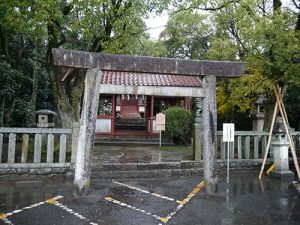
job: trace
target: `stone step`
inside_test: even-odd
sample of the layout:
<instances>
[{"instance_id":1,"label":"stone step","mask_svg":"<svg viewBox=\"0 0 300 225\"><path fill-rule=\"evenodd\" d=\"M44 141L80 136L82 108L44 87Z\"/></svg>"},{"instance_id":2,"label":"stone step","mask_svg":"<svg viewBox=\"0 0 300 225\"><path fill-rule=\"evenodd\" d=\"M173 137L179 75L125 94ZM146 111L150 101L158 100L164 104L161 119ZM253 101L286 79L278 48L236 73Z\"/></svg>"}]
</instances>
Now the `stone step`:
<instances>
[{"instance_id":1,"label":"stone step","mask_svg":"<svg viewBox=\"0 0 300 225\"><path fill-rule=\"evenodd\" d=\"M157 138L144 138L138 137L140 138L124 137L96 137L95 142L96 145L159 145L159 139ZM174 145L173 142L162 140L162 144L163 146L167 146Z\"/></svg>"},{"instance_id":2,"label":"stone step","mask_svg":"<svg viewBox=\"0 0 300 225\"><path fill-rule=\"evenodd\" d=\"M92 166L92 173L91 177L97 179L123 179L146 178L152 178L175 177L195 175L203 175L203 161L182 161L180 162L171 162L149 163L137 163L115 164L96 164ZM249 159L251 160L232 160L230 163L230 170L245 171L259 170L262 160ZM226 172L227 164L227 160L218 160L217 167L219 172Z\"/></svg>"},{"instance_id":3,"label":"stone step","mask_svg":"<svg viewBox=\"0 0 300 225\"><path fill-rule=\"evenodd\" d=\"M126 171L92 171L91 177L95 179L127 179L146 178L154 178L173 177L186 176L195 175L199 175L203 174L203 169L201 168L193 168L189 169L170 169L150 170L146 170Z\"/></svg>"},{"instance_id":4,"label":"stone step","mask_svg":"<svg viewBox=\"0 0 300 225\"><path fill-rule=\"evenodd\" d=\"M92 171L135 171L142 170L140 171L151 170L163 170L182 169L199 168L203 166L202 162L196 161L183 161L179 162L164 162L144 163L126 163L122 164L118 163L114 164L97 164L92 166Z\"/></svg>"},{"instance_id":5,"label":"stone step","mask_svg":"<svg viewBox=\"0 0 300 225\"><path fill-rule=\"evenodd\" d=\"M115 164L97 164L92 166L92 178L107 179L120 179L143 178L156 178L176 176L182 176L197 175L202 174L203 169L202 168L202 162L188 161L183 161L179 162L168 162L146 163L137 163Z\"/></svg>"}]
</instances>

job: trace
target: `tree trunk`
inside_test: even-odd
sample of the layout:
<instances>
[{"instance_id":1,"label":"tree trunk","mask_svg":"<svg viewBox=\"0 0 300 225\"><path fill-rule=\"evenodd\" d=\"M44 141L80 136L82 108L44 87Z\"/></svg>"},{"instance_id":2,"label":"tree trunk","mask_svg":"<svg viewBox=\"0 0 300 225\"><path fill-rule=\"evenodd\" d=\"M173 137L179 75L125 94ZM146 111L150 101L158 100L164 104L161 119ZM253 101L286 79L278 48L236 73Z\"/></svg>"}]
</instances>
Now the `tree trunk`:
<instances>
[{"instance_id":1,"label":"tree trunk","mask_svg":"<svg viewBox=\"0 0 300 225\"><path fill-rule=\"evenodd\" d=\"M0 109L0 127L3 127L4 125L4 112L5 102L5 98L1 100Z\"/></svg>"},{"instance_id":2,"label":"tree trunk","mask_svg":"<svg viewBox=\"0 0 300 225\"><path fill-rule=\"evenodd\" d=\"M263 131L265 131L269 132L271 127L272 118L275 106L275 102L271 100L267 100L269 101L265 102L265 113L264 124Z\"/></svg>"},{"instance_id":3,"label":"tree trunk","mask_svg":"<svg viewBox=\"0 0 300 225\"><path fill-rule=\"evenodd\" d=\"M276 10L280 10L280 9L282 5L282 4L281 0L273 0L273 7L274 13Z\"/></svg>"},{"instance_id":4,"label":"tree trunk","mask_svg":"<svg viewBox=\"0 0 300 225\"><path fill-rule=\"evenodd\" d=\"M65 91L59 75L60 74L60 68L57 67L52 64L48 64L47 66L47 70L50 77L50 80L54 96L55 96L55 100L57 104L57 108L61 121L63 129L64 128L72 128L73 124L74 118L73 110Z\"/></svg>"},{"instance_id":5,"label":"tree trunk","mask_svg":"<svg viewBox=\"0 0 300 225\"><path fill-rule=\"evenodd\" d=\"M34 56L32 64L33 70L33 76L32 91L31 100L32 116L33 120L31 121L35 121L36 102L37 97L38 81L37 61L37 49L36 42L34 43L33 58Z\"/></svg>"},{"instance_id":6,"label":"tree trunk","mask_svg":"<svg viewBox=\"0 0 300 225\"><path fill-rule=\"evenodd\" d=\"M10 126L11 124L11 117L15 106L16 100L17 99L14 99L9 110L7 112L5 116L6 119L5 126Z\"/></svg>"}]
</instances>

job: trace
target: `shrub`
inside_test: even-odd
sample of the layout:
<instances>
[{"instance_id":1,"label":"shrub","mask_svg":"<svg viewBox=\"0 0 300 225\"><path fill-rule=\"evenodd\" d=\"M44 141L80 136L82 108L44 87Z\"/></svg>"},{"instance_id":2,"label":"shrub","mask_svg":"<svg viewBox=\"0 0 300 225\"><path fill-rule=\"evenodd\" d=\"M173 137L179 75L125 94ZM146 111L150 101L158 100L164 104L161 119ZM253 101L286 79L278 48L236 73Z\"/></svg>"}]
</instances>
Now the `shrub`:
<instances>
[{"instance_id":1,"label":"shrub","mask_svg":"<svg viewBox=\"0 0 300 225\"><path fill-rule=\"evenodd\" d=\"M185 145L190 142L191 137L192 133L192 113L182 108L175 107L171 107L163 111L166 117L166 129L164 133L163 131L163 137L164 137L170 140L173 140L174 144L180 144L183 142Z\"/></svg>"}]
</instances>

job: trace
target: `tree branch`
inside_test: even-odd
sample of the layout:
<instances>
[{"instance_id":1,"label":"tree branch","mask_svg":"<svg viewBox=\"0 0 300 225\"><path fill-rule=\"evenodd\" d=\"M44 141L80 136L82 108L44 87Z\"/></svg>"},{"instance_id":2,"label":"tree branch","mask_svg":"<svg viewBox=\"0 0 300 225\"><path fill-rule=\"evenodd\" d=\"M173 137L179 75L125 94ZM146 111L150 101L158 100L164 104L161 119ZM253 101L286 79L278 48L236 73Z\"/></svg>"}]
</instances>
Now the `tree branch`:
<instances>
[{"instance_id":1,"label":"tree branch","mask_svg":"<svg viewBox=\"0 0 300 225\"><path fill-rule=\"evenodd\" d=\"M216 11L220 10L233 3L236 3L241 1L239 0L231 0L227 2L226 2L223 4L219 6L215 7L208 7L206 4L204 7L194 6L193 5L186 8L183 8L175 11L172 13L177 13L183 11L194 9L206 11Z\"/></svg>"}]
</instances>

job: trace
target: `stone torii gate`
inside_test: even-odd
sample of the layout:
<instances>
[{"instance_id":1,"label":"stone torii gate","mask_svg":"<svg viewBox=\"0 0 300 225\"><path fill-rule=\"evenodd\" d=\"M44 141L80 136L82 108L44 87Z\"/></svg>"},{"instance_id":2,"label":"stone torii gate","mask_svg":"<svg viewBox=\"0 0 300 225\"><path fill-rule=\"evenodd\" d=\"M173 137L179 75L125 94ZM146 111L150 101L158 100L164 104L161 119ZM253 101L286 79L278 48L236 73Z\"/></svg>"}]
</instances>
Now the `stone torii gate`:
<instances>
[{"instance_id":1,"label":"stone torii gate","mask_svg":"<svg viewBox=\"0 0 300 225\"><path fill-rule=\"evenodd\" d=\"M201 141L201 133L197 137L203 145L204 177L206 190L213 190L216 183L216 144L217 140L216 136L217 130L216 95L216 77L230 78L231 77L239 77L243 75L246 63L238 62L205 61L193 60L188 60L164 58L103 54L88 52L75 51L60 49L53 49L52 52L55 65L66 67L81 68L87 69L85 84L84 98L80 126L74 181L76 195L83 195L87 194L90 183L90 179L92 155L92 151L94 143L96 117L98 106L99 94L104 93L102 90L108 90L113 87L101 84L101 70L106 70L145 73L154 73L187 76L197 76L203 78L203 86L198 88L192 87L168 87L168 91L162 86L147 87L139 86L132 86L128 89L135 91L137 95L145 92L148 94L157 95L166 94L169 96L180 96L181 89L185 94L189 93L189 96L203 99L202 134L204 138Z\"/></svg>"}]
</instances>

